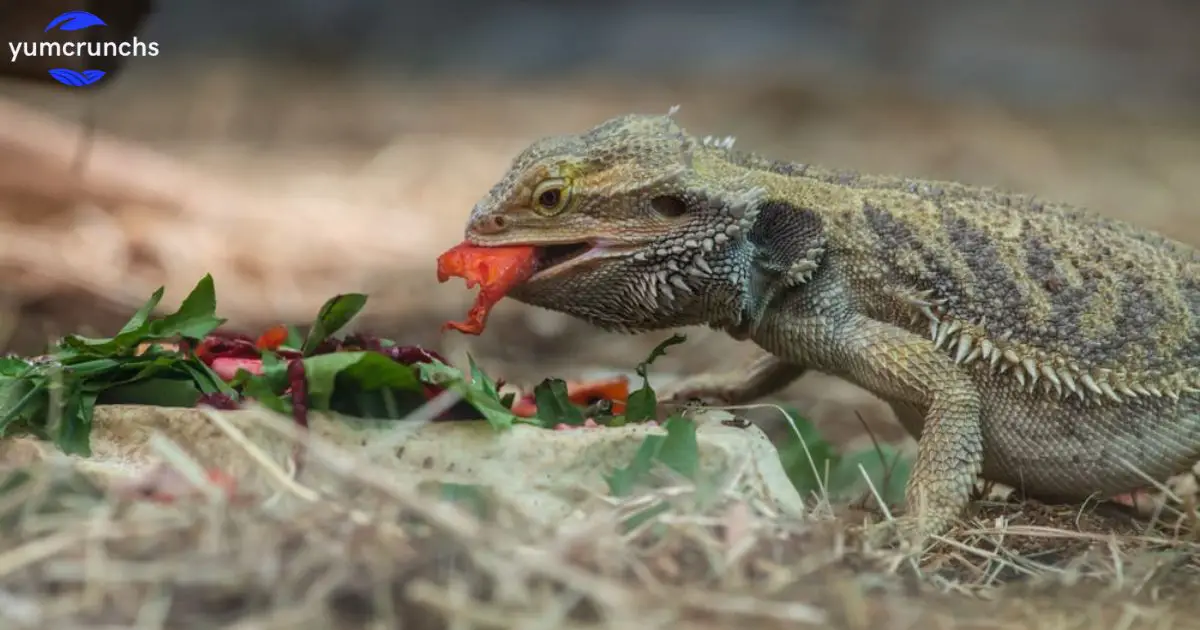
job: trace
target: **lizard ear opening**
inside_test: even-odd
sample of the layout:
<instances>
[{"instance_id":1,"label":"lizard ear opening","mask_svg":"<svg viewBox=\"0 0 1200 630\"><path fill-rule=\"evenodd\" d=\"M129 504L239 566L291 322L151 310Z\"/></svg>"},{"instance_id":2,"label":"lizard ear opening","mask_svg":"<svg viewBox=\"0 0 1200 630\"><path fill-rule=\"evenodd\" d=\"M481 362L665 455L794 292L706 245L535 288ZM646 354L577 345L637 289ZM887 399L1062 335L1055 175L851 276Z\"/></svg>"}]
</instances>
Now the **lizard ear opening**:
<instances>
[{"instance_id":1,"label":"lizard ear opening","mask_svg":"<svg viewBox=\"0 0 1200 630\"><path fill-rule=\"evenodd\" d=\"M748 240L756 246L760 253L760 264L763 268L786 277L790 283L797 284L806 282L817 268L824 254L827 240L821 216L810 208L800 207L782 201L772 200L761 205L754 225L748 234Z\"/></svg>"},{"instance_id":2,"label":"lizard ear opening","mask_svg":"<svg viewBox=\"0 0 1200 630\"><path fill-rule=\"evenodd\" d=\"M672 218L682 216L688 212L688 207L686 202L682 199L678 197L669 195L661 195L653 198L650 202L651 207L662 216Z\"/></svg>"}]
</instances>

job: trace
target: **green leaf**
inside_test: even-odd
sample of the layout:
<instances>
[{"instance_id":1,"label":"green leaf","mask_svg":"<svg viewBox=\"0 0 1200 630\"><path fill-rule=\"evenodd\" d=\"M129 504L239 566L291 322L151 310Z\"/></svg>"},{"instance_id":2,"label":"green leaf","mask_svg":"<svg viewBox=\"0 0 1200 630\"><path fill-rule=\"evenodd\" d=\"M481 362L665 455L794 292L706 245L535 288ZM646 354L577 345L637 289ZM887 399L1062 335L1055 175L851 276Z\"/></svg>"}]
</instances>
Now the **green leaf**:
<instances>
[{"instance_id":1,"label":"green leaf","mask_svg":"<svg viewBox=\"0 0 1200 630\"><path fill-rule=\"evenodd\" d=\"M657 417L657 397L648 380L648 370L650 365L659 358L665 355L668 348L686 341L686 334L676 333L669 338L661 342L653 349L645 360L636 366L635 371L642 379L642 384L640 388L631 392L627 398L624 419L624 423L643 422Z\"/></svg>"},{"instance_id":2,"label":"green leaf","mask_svg":"<svg viewBox=\"0 0 1200 630\"><path fill-rule=\"evenodd\" d=\"M368 297L364 294L353 293L338 295L326 301L321 308L303 343L301 351L305 357L311 356L321 343L349 323L365 305Z\"/></svg>"},{"instance_id":3,"label":"green leaf","mask_svg":"<svg viewBox=\"0 0 1200 630\"><path fill-rule=\"evenodd\" d=\"M253 399L265 407L278 413L288 415L292 414L292 404L274 391L265 378L254 375L244 369L240 369L235 376L235 382L239 382L244 396Z\"/></svg>"},{"instance_id":4,"label":"green leaf","mask_svg":"<svg viewBox=\"0 0 1200 630\"><path fill-rule=\"evenodd\" d=\"M45 366L45 369L17 382L17 389L4 396L5 414L0 423L0 433L5 434L29 433L39 438L51 441L67 454L90 455L89 441L92 413L95 402L95 394L83 391L79 379L59 366Z\"/></svg>"},{"instance_id":5,"label":"green leaf","mask_svg":"<svg viewBox=\"0 0 1200 630\"><path fill-rule=\"evenodd\" d=\"M427 402L422 390L403 390L387 387L370 390L363 389L357 382L343 375L338 378L335 388L335 394L331 400L331 410L341 414L360 418L402 420L422 406Z\"/></svg>"},{"instance_id":6,"label":"green leaf","mask_svg":"<svg viewBox=\"0 0 1200 630\"><path fill-rule=\"evenodd\" d=\"M432 481L439 486L441 500L461 505L478 518L484 518L488 512L489 503L488 497L483 488L477 485Z\"/></svg>"},{"instance_id":7,"label":"green leaf","mask_svg":"<svg viewBox=\"0 0 1200 630\"><path fill-rule=\"evenodd\" d=\"M90 436L92 428L93 414L97 399L97 394L83 392L76 389L65 398L66 403L63 407L63 411L55 440L60 449L67 454L74 454L86 457L91 456L90 445Z\"/></svg>"},{"instance_id":8,"label":"green leaf","mask_svg":"<svg viewBox=\"0 0 1200 630\"><path fill-rule=\"evenodd\" d=\"M506 429L511 427L513 423L532 423L528 420L517 416L497 399L476 393L468 388L463 394L464 399L475 408L494 429Z\"/></svg>"},{"instance_id":9,"label":"green leaf","mask_svg":"<svg viewBox=\"0 0 1200 630\"><path fill-rule=\"evenodd\" d=\"M320 410L328 410L335 385L337 375L362 360L367 353L363 352L336 352L305 359L304 363L310 408Z\"/></svg>"},{"instance_id":10,"label":"green leaf","mask_svg":"<svg viewBox=\"0 0 1200 630\"><path fill-rule=\"evenodd\" d=\"M292 325L287 326L288 336L282 347L300 351L303 347L305 336L299 331L298 327Z\"/></svg>"},{"instance_id":11,"label":"green leaf","mask_svg":"<svg viewBox=\"0 0 1200 630\"><path fill-rule=\"evenodd\" d=\"M612 474L604 476L611 495L618 497L628 496L650 470L657 455L662 446L664 436L658 435L650 435L645 438L628 466L614 469Z\"/></svg>"},{"instance_id":12,"label":"green leaf","mask_svg":"<svg viewBox=\"0 0 1200 630\"><path fill-rule=\"evenodd\" d=\"M793 484L802 496L820 492L823 486L828 489L827 475L839 464L839 456L830 443L821 436L814 425L794 409L786 408L785 410L795 422L795 432L786 432L782 441L777 447L782 465Z\"/></svg>"},{"instance_id":13,"label":"green leaf","mask_svg":"<svg viewBox=\"0 0 1200 630\"><path fill-rule=\"evenodd\" d=\"M206 274L183 300L177 311L150 323L152 336L160 339L178 336L190 339L201 339L215 330L227 320L215 316L216 303L215 288L211 274Z\"/></svg>"},{"instance_id":14,"label":"green leaf","mask_svg":"<svg viewBox=\"0 0 1200 630\"><path fill-rule=\"evenodd\" d=\"M337 352L303 358L308 389L310 409L329 410L337 379L340 374L354 380L359 387L366 390L377 390L385 387L400 390L418 390L419 384L411 366L401 364L379 353L371 351Z\"/></svg>"},{"instance_id":15,"label":"green leaf","mask_svg":"<svg viewBox=\"0 0 1200 630\"><path fill-rule=\"evenodd\" d=\"M484 394L499 401L498 385L490 377L479 368L472 356L468 355L468 360L472 384L480 388Z\"/></svg>"},{"instance_id":16,"label":"green leaf","mask_svg":"<svg viewBox=\"0 0 1200 630\"><path fill-rule=\"evenodd\" d=\"M633 514L622 521L621 526L621 532L626 533L635 530L644 523L671 510L671 504L664 502L660 502L652 505Z\"/></svg>"},{"instance_id":17,"label":"green leaf","mask_svg":"<svg viewBox=\"0 0 1200 630\"><path fill-rule=\"evenodd\" d=\"M28 361L15 357L5 357L0 359L0 378L5 377L16 377L22 375L31 368L32 364Z\"/></svg>"},{"instance_id":18,"label":"green leaf","mask_svg":"<svg viewBox=\"0 0 1200 630\"><path fill-rule=\"evenodd\" d=\"M889 504L901 504L904 499L904 488L911 471L912 461L890 444L880 443L877 448L872 446L857 452L845 454L831 472L829 482L829 493L833 499L852 498L868 488L859 465L865 470L872 486L879 492L885 502Z\"/></svg>"},{"instance_id":19,"label":"green leaf","mask_svg":"<svg viewBox=\"0 0 1200 630\"><path fill-rule=\"evenodd\" d=\"M161 377L137 381L106 389L98 393L97 404L125 404L148 405L167 407L194 407L200 398L201 392L194 381L187 379Z\"/></svg>"},{"instance_id":20,"label":"green leaf","mask_svg":"<svg viewBox=\"0 0 1200 630\"><path fill-rule=\"evenodd\" d=\"M460 393L465 401L478 411L495 430L507 429L515 422L538 424L536 420L530 420L516 416L498 396L495 383L475 365L471 358L470 363L474 377L472 381L467 381L460 370L439 362L420 363L416 365L421 380L426 383L452 389Z\"/></svg>"},{"instance_id":21,"label":"green leaf","mask_svg":"<svg viewBox=\"0 0 1200 630\"><path fill-rule=\"evenodd\" d=\"M620 497L629 495L637 485L641 484L652 469L655 462L659 462L688 479L695 480L698 469L699 455L695 423L681 414L674 414L664 422L665 436L656 434L646 436L629 465L625 467L615 469L612 474L604 477L612 495Z\"/></svg>"},{"instance_id":22,"label":"green leaf","mask_svg":"<svg viewBox=\"0 0 1200 630\"><path fill-rule=\"evenodd\" d=\"M656 393L646 382L642 387L630 393L627 398L624 417L627 423L643 422L657 417L657 404Z\"/></svg>"},{"instance_id":23,"label":"green leaf","mask_svg":"<svg viewBox=\"0 0 1200 630\"><path fill-rule=\"evenodd\" d=\"M570 401L565 380L547 378L534 388L534 397L537 410L536 417L541 421L543 426L552 427L560 423L575 426L584 424L585 420L584 416L580 409Z\"/></svg>"},{"instance_id":24,"label":"green leaf","mask_svg":"<svg viewBox=\"0 0 1200 630\"><path fill-rule=\"evenodd\" d=\"M267 351L259 354L262 362L262 378L272 391L281 394L286 390L289 385L287 375L288 362L284 361L277 353Z\"/></svg>"},{"instance_id":25,"label":"green leaf","mask_svg":"<svg viewBox=\"0 0 1200 630\"><path fill-rule=\"evenodd\" d=\"M382 354L371 351L363 351L359 353L342 352L337 354L362 354L361 358L343 370L344 375L355 380L363 388L369 390L386 388L417 391L420 385L412 366L400 363ZM319 357L304 358L307 371L310 364L320 364Z\"/></svg>"},{"instance_id":26,"label":"green leaf","mask_svg":"<svg viewBox=\"0 0 1200 630\"><path fill-rule=\"evenodd\" d=\"M160 304L165 289L160 287L111 339L98 339L69 334L51 350L52 360L34 364L9 358L0 362L0 435L24 432L52 441L67 454L90 454L90 437L94 408L97 402L147 404L166 406L193 406L202 393L221 392L236 398L236 392L199 359L162 348L154 342L178 338L198 339L207 335L226 321L215 316L216 298L211 275L205 275L182 302L176 311L159 319L153 319L153 312ZM145 352L134 357L133 350L141 343L152 344Z\"/></svg>"},{"instance_id":27,"label":"green leaf","mask_svg":"<svg viewBox=\"0 0 1200 630\"><path fill-rule=\"evenodd\" d=\"M0 437L8 435L10 426L28 423L44 403L47 392L46 383L43 377L25 379L7 378L0 381Z\"/></svg>"},{"instance_id":28,"label":"green leaf","mask_svg":"<svg viewBox=\"0 0 1200 630\"><path fill-rule=\"evenodd\" d=\"M676 472L690 480L695 480L697 471L699 456L695 422L677 413L668 418L664 424L667 433L658 452L657 457L660 461Z\"/></svg>"},{"instance_id":29,"label":"green leaf","mask_svg":"<svg viewBox=\"0 0 1200 630\"><path fill-rule=\"evenodd\" d=\"M206 274L182 303L177 311L159 320L149 320L150 313L161 299L161 288L125 325L117 335L109 339L84 337L77 335L67 335L60 344L60 350L71 350L88 356L114 357L128 355L139 343L169 339L179 336L191 339L203 338L226 321L215 316L215 294L211 275ZM73 353L66 352L59 358L66 360L73 357Z\"/></svg>"},{"instance_id":30,"label":"green leaf","mask_svg":"<svg viewBox=\"0 0 1200 630\"><path fill-rule=\"evenodd\" d=\"M456 383L464 380L464 376L460 370L447 364L436 361L420 363L415 366L417 368L419 377L421 381L431 385L442 387L450 387Z\"/></svg>"},{"instance_id":31,"label":"green leaf","mask_svg":"<svg viewBox=\"0 0 1200 630\"><path fill-rule=\"evenodd\" d=\"M645 379L649 367L652 363L666 354L666 350L670 347L684 343L686 340L686 335L679 333L675 333L669 338L661 342L655 346L644 361L639 364L635 369L637 374Z\"/></svg>"},{"instance_id":32,"label":"green leaf","mask_svg":"<svg viewBox=\"0 0 1200 630\"><path fill-rule=\"evenodd\" d=\"M114 359L100 358L99 359L82 357L73 357L69 360L64 362L64 366L68 366L72 372L81 375L96 375L108 373L115 369L125 367L136 364L135 362L141 362L136 359L132 361L119 361ZM150 357L146 357L141 360L145 360ZM83 359L77 361L74 359Z\"/></svg>"},{"instance_id":33,"label":"green leaf","mask_svg":"<svg viewBox=\"0 0 1200 630\"><path fill-rule=\"evenodd\" d=\"M855 498L868 487L859 468L861 464L872 484L887 503L902 503L905 484L911 471L912 462L889 444L882 444L849 454L839 454L829 442L823 438L812 423L803 418L793 409L785 409L795 420L796 433L789 432L778 447L781 462L789 478L802 495L820 492L823 486L830 499L837 500Z\"/></svg>"},{"instance_id":34,"label":"green leaf","mask_svg":"<svg viewBox=\"0 0 1200 630\"><path fill-rule=\"evenodd\" d=\"M237 393L232 386L225 381L203 361L192 358L178 363L176 368L190 375L193 381L203 394L221 393L236 399Z\"/></svg>"},{"instance_id":35,"label":"green leaf","mask_svg":"<svg viewBox=\"0 0 1200 630\"><path fill-rule=\"evenodd\" d=\"M160 286L143 305L120 330L117 335L134 333L141 330L145 327L150 316L161 300L165 291L165 287Z\"/></svg>"}]
</instances>

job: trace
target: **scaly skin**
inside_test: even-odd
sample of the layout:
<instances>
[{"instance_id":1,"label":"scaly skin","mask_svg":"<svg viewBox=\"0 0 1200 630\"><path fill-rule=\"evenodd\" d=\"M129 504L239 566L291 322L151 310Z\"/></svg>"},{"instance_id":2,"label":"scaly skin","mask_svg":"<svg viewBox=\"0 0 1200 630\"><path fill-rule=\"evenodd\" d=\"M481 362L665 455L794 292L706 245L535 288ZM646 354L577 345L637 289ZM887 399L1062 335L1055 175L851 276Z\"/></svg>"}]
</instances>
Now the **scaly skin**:
<instances>
[{"instance_id":1,"label":"scaly skin","mask_svg":"<svg viewBox=\"0 0 1200 630\"><path fill-rule=\"evenodd\" d=\"M751 367L719 379L700 377L677 393L737 403L773 393L809 369L837 375L887 400L920 447L906 493L905 530L918 535L943 533L961 513L978 476L1015 487L1028 496L1070 501L1125 492L1187 470L1200 455L1200 257L1186 245L1070 206L956 183L861 175L779 162L732 150L732 140L699 139L686 134L669 115L613 118L583 134L543 138L525 150L471 214L465 237L479 245L592 243L589 253L542 269L511 294L518 301L574 315L608 330L634 332L702 324L754 342L770 353Z\"/></svg>"}]
</instances>

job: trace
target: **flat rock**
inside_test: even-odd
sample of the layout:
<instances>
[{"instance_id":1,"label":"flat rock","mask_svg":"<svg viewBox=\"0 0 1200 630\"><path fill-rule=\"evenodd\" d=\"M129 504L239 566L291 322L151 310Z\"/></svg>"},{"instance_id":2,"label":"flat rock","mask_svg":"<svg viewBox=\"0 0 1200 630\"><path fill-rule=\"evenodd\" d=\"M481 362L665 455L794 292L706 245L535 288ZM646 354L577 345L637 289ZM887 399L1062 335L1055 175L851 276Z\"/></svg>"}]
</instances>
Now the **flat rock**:
<instances>
[{"instance_id":1,"label":"flat rock","mask_svg":"<svg viewBox=\"0 0 1200 630\"><path fill-rule=\"evenodd\" d=\"M527 518L547 526L587 516L588 508L609 494L605 476L630 463L647 435L666 433L662 428L639 426L552 431L521 424L500 432L483 422L416 423L372 421L312 413L309 426L313 435L400 477L411 478L414 485L432 481L474 485L525 514ZM91 458L72 458L77 468L101 484L136 475L159 463L150 439L155 432L166 436L205 467L216 467L237 478L241 489L271 492L269 474L201 410L113 404L95 409ZM695 417L699 460L697 486L719 485L795 518L803 515L803 501L788 479L773 445L757 427L731 427L720 422L733 417L726 412L704 411ZM260 411L219 412L281 468L294 449L286 438L263 424ZM0 441L0 461L18 464L59 456L54 446L28 438ZM337 480L321 467L306 467L300 482L328 490ZM654 478L669 485L687 482L665 473Z\"/></svg>"}]
</instances>

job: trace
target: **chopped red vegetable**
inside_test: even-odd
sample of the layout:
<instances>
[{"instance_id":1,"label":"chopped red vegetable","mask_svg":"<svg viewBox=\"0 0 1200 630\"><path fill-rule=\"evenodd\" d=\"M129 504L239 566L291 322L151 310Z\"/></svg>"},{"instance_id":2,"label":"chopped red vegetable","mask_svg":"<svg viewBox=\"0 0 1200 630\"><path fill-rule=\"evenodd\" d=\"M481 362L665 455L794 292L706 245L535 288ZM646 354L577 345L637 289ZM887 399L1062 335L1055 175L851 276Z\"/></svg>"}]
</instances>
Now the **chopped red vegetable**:
<instances>
[{"instance_id":1,"label":"chopped red vegetable","mask_svg":"<svg viewBox=\"0 0 1200 630\"><path fill-rule=\"evenodd\" d=\"M588 406L600 399L606 399L612 402L612 411L616 414L624 413L629 391L629 383L627 377L619 376L611 379L583 382L575 381L567 383L567 396L569 401L575 405ZM533 417L538 413L533 393L528 393L513 403L512 410L515 415L523 417Z\"/></svg>"},{"instance_id":2,"label":"chopped red vegetable","mask_svg":"<svg viewBox=\"0 0 1200 630\"><path fill-rule=\"evenodd\" d=\"M217 392L202 394L197 402L197 407L202 405L221 410L236 410L242 407L236 400L227 394Z\"/></svg>"},{"instance_id":3,"label":"chopped red vegetable","mask_svg":"<svg viewBox=\"0 0 1200 630\"><path fill-rule=\"evenodd\" d=\"M590 405L598 399L606 399L612 401L612 412L618 414L623 413L629 392L629 383L627 377L619 376L611 379L586 382L576 382L568 383L568 397L571 402L580 405Z\"/></svg>"},{"instance_id":4,"label":"chopped red vegetable","mask_svg":"<svg viewBox=\"0 0 1200 630\"><path fill-rule=\"evenodd\" d=\"M531 277L536 272L536 248L529 246L495 247L480 247L465 241L440 255L437 262L438 282L445 282L451 277L463 277L469 289L479 285L480 291L464 322L448 322L442 327L443 331L452 328L465 334L478 335L482 333L491 308L515 286Z\"/></svg>"},{"instance_id":5,"label":"chopped red vegetable","mask_svg":"<svg viewBox=\"0 0 1200 630\"><path fill-rule=\"evenodd\" d=\"M211 335L200 341L194 350L195 356L206 363L211 364L214 359L220 357L227 358L258 359L261 355L251 339L226 336Z\"/></svg>"},{"instance_id":6,"label":"chopped red vegetable","mask_svg":"<svg viewBox=\"0 0 1200 630\"><path fill-rule=\"evenodd\" d=\"M254 358L224 357L214 357L209 364L212 369L223 379L231 382L241 368L255 375L261 375L263 372L261 359Z\"/></svg>"},{"instance_id":7,"label":"chopped red vegetable","mask_svg":"<svg viewBox=\"0 0 1200 630\"><path fill-rule=\"evenodd\" d=\"M259 349L272 350L276 350L286 342L289 336L289 331L287 326L281 324L273 327L264 332L255 342L255 346Z\"/></svg>"}]
</instances>

